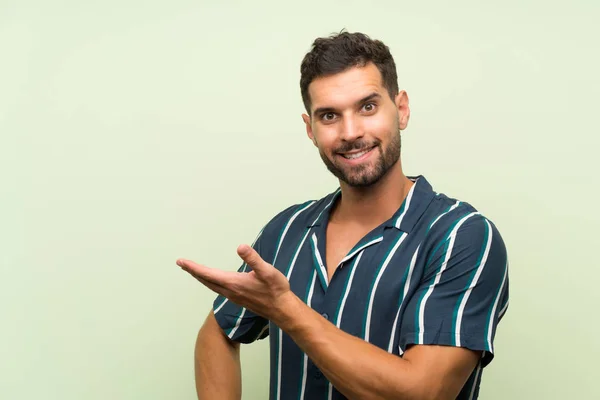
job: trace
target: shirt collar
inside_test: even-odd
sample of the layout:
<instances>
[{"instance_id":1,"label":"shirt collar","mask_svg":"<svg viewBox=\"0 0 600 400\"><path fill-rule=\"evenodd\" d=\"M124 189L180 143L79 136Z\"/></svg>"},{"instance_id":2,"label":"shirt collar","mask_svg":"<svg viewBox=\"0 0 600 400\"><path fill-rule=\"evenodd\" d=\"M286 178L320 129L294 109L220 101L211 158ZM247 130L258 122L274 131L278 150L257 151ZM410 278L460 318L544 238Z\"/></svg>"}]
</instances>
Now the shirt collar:
<instances>
[{"instance_id":1,"label":"shirt collar","mask_svg":"<svg viewBox=\"0 0 600 400\"><path fill-rule=\"evenodd\" d=\"M423 175L407 177L414 183L407 196L400 207L392 217L385 223L386 227L391 227L407 233L410 233L425 211L431 202L435 198L435 194L430 184Z\"/></svg>"},{"instance_id":2,"label":"shirt collar","mask_svg":"<svg viewBox=\"0 0 600 400\"><path fill-rule=\"evenodd\" d=\"M404 232L408 233L412 230L431 202L434 198L435 194L431 186L424 176L420 175L416 176L407 176L414 184L402 204L392 217L384 223L385 228L394 228ZM340 196L341 190L339 189L325 197L324 202L325 206L314 220L309 222L308 228L319 226L323 221L327 221L331 211L331 207Z\"/></svg>"},{"instance_id":3,"label":"shirt collar","mask_svg":"<svg viewBox=\"0 0 600 400\"><path fill-rule=\"evenodd\" d=\"M324 198L323 201L325 205L323 209L319 213L317 217L313 220L309 220L308 228L316 227L321 225L322 221L328 221L332 206L337 200L341 194L341 188L338 188L335 192L331 193Z\"/></svg>"}]
</instances>

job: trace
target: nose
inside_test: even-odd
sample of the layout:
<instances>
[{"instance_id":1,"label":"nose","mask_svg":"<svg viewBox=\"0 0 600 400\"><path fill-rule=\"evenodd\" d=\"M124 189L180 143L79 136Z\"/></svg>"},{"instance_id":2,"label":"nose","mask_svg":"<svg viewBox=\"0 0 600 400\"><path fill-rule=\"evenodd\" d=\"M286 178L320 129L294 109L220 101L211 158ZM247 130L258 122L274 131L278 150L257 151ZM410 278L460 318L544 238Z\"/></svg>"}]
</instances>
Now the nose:
<instances>
[{"instance_id":1,"label":"nose","mask_svg":"<svg viewBox=\"0 0 600 400\"><path fill-rule=\"evenodd\" d=\"M364 136L362 125L358 119L353 116L345 116L342 121L342 124L340 124L340 132L339 134L341 139L348 142L352 142Z\"/></svg>"}]
</instances>

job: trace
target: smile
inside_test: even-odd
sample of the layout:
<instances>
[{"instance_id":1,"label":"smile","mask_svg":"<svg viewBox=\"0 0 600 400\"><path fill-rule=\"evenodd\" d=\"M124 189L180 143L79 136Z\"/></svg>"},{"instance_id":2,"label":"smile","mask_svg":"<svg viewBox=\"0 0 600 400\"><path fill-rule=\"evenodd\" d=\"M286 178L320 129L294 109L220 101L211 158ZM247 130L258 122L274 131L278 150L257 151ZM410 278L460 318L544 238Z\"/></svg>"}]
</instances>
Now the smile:
<instances>
[{"instance_id":1,"label":"smile","mask_svg":"<svg viewBox=\"0 0 600 400\"><path fill-rule=\"evenodd\" d=\"M376 147L372 147L367 149L366 149L356 152L343 153L339 153L341 156L345 158L350 160L354 160L360 158L364 156Z\"/></svg>"}]
</instances>

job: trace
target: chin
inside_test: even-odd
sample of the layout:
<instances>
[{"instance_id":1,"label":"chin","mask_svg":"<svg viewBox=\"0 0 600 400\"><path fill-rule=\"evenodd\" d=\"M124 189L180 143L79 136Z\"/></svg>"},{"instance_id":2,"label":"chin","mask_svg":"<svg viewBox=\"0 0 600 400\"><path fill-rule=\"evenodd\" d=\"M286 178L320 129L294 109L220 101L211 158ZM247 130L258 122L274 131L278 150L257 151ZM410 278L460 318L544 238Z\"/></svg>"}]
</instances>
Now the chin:
<instances>
[{"instance_id":1,"label":"chin","mask_svg":"<svg viewBox=\"0 0 600 400\"><path fill-rule=\"evenodd\" d=\"M338 177L348 185L352 187L359 188L366 188L371 187L375 185L380 182L388 175L392 168L383 169L381 165L377 166L369 166L360 172L348 173L345 171Z\"/></svg>"},{"instance_id":2,"label":"chin","mask_svg":"<svg viewBox=\"0 0 600 400\"><path fill-rule=\"evenodd\" d=\"M377 182L366 181L368 182L356 182L350 181L352 182L346 181L345 183L350 187L357 189L366 189L371 187Z\"/></svg>"},{"instance_id":3,"label":"chin","mask_svg":"<svg viewBox=\"0 0 600 400\"><path fill-rule=\"evenodd\" d=\"M368 175L359 175L349 176L345 175L342 179L346 184L352 187L359 188L366 188L372 186L381 180L382 176L375 176L370 174Z\"/></svg>"}]
</instances>

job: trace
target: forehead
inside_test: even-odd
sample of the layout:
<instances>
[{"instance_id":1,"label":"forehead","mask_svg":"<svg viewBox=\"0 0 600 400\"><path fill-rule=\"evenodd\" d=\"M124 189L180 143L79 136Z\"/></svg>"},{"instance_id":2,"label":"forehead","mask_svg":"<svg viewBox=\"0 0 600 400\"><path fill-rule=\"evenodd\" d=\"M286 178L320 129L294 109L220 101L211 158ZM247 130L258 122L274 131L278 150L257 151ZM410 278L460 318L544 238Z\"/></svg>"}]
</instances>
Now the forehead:
<instances>
[{"instance_id":1,"label":"forehead","mask_svg":"<svg viewBox=\"0 0 600 400\"><path fill-rule=\"evenodd\" d=\"M381 74L374 64L368 64L363 67L353 67L343 72L329 76L320 77L313 80L309 86L309 93L313 110L323 107L329 107L339 109L352 106L360 99L373 93L378 93L383 95L385 91L382 80Z\"/></svg>"}]
</instances>

